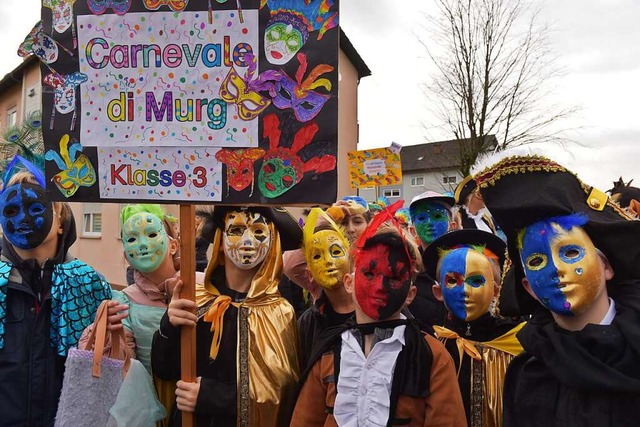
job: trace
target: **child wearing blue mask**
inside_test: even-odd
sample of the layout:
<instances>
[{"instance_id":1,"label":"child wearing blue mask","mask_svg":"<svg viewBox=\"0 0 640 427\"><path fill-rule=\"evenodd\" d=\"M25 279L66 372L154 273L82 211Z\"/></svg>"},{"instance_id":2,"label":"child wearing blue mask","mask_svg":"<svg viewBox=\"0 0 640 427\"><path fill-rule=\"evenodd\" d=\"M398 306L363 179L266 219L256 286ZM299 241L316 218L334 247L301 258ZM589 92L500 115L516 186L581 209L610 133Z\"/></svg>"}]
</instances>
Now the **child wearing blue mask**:
<instances>
[{"instance_id":1,"label":"child wearing blue mask","mask_svg":"<svg viewBox=\"0 0 640 427\"><path fill-rule=\"evenodd\" d=\"M3 248L0 260L0 411L3 425L53 425L62 384L64 365L69 348L76 345L83 330L90 324L101 301L111 297L111 289L105 279L91 267L69 254L69 249L76 239L75 222L70 207L65 203L50 201L43 172L27 160L17 156L8 166L0 196L0 221L3 231ZM11 176L21 163L27 169Z\"/></svg>"},{"instance_id":2,"label":"child wearing blue mask","mask_svg":"<svg viewBox=\"0 0 640 427\"><path fill-rule=\"evenodd\" d=\"M532 313L532 317L517 335L525 351L513 360L507 370L504 389L504 426L637 426L640 400L640 278L640 223L607 198L606 194L581 182L573 173L554 161L540 156L515 156L506 158L480 173L475 178L487 206L508 238L509 257L513 261L517 300L523 314Z\"/></svg>"}]
</instances>

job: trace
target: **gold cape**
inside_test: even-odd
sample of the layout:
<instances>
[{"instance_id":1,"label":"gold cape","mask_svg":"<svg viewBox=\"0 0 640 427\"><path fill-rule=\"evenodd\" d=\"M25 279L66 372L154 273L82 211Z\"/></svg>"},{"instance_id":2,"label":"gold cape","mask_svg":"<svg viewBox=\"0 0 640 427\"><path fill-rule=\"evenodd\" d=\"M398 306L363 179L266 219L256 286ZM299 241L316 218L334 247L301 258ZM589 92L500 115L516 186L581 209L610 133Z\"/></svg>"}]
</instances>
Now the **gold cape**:
<instances>
[{"instance_id":1,"label":"gold cape","mask_svg":"<svg viewBox=\"0 0 640 427\"><path fill-rule=\"evenodd\" d=\"M448 339L456 339L459 355L459 367L462 367L462 360L465 354L471 358L470 399L470 427L502 427L503 423L502 415L503 387L507 366L516 355L523 351L521 344L517 339L516 334L527 322L522 322L506 333L490 341L484 342L469 340L459 336L456 332L440 326L433 326L437 336L443 343Z\"/></svg>"},{"instance_id":2,"label":"gold cape","mask_svg":"<svg viewBox=\"0 0 640 427\"><path fill-rule=\"evenodd\" d=\"M238 308L237 380L238 426L274 427L287 425L289 411L293 402L295 388L300 376L299 367L297 330L295 312L289 303L279 293L278 286L282 273L282 252L280 238L273 224L269 224L272 240L268 255L254 277L246 299L240 303L231 302L230 298L221 294L211 281L213 271L220 265L224 265L224 256L221 250L222 231L217 229L213 242L213 255L205 274L205 283L196 285L196 302L200 308L213 300L213 303L205 315L204 320L212 324L211 329L214 335L211 347L211 355L214 359L218 352L223 323L222 318L228 306L232 304Z\"/></svg>"}]
</instances>

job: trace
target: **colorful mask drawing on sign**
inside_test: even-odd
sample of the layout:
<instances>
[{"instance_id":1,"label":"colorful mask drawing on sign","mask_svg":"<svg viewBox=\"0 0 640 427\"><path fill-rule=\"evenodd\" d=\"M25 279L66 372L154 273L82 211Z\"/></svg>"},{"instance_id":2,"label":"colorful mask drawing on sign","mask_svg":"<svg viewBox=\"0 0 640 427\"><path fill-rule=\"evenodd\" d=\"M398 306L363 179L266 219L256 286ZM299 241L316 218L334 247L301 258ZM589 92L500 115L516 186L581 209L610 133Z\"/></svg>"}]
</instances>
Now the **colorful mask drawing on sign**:
<instances>
[{"instance_id":1,"label":"colorful mask drawing on sign","mask_svg":"<svg viewBox=\"0 0 640 427\"><path fill-rule=\"evenodd\" d=\"M189 0L144 0L144 6L149 10L156 10L163 6L168 6L171 10L175 12L179 12L184 10L188 4Z\"/></svg>"},{"instance_id":2,"label":"colorful mask drawing on sign","mask_svg":"<svg viewBox=\"0 0 640 427\"><path fill-rule=\"evenodd\" d=\"M76 142L69 146L69 135L65 133L59 141L60 153L50 150L45 154L45 159L55 162L61 172L55 175L52 180L57 187L65 197L72 197L81 186L90 187L96 182L96 175L95 170L88 157L81 152L83 148L80 143Z\"/></svg>"},{"instance_id":3,"label":"colorful mask drawing on sign","mask_svg":"<svg viewBox=\"0 0 640 427\"><path fill-rule=\"evenodd\" d=\"M77 41L73 11L73 7L76 0L43 0L43 7L51 9L52 13L52 29L61 34L68 30L71 26L72 32L73 46L74 50L77 46Z\"/></svg>"},{"instance_id":4,"label":"colorful mask drawing on sign","mask_svg":"<svg viewBox=\"0 0 640 427\"><path fill-rule=\"evenodd\" d=\"M87 4L91 12L95 15L100 15L104 13L107 9L111 8L115 14L121 16L126 14L131 6L132 0L87 0Z\"/></svg>"},{"instance_id":5,"label":"colorful mask drawing on sign","mask_svg":"<svg viewBox=\"0 0 640 427\"><path fill-rule=\"evenodd\" d=\"M274 114L270 114L263 119L263 136L269 138L269 150L265 156L258 177L258 185L261 193L268 198L276 198L287 192L295 185L301 181L305 173L310 172L321 173L336 169L336 158L330 155L318 156L313 157L306 162L301 159L298 153L304 148L310 144L318 129L318 125L314 122L306 124L296 134L290 148L280 146L281 131L279 118Z\"/></svg>"},{"instance_id":6,"label":"colorful mask drawing on sign","mask_svg":"<svg viewBox=\"0 0 640 427\"><path fill-rule=\"evenodd\" d=\"M274 85L268 81L276 79L279 73L274 70L268 70L261 74L255 79L253 77L257 67L257 58L252 54L245 54L244 57L248 67L244 77L241 77L233 66L229 71L222 83L219 93L221 98L228 103L235 104L237 108L239 117L244 121L252 120L267 108L271 101L266 97L262 96L259 91L268 91Z\"/></svg>"},{"instance_id":7,"label":"colorful mask drawing on sign","mask_svg":"<svg viewBox=\"0 0 640 427\"><path fill-rule=\"evenodd\" d=\"M283 65L290 61L308 40L310 32L319 30L317 40L321 39L326 32L338 25L338 12L330 13L330 9L333 5L333 0L261 0L260 8L262 9L265 5L269 7L271 17L265 30L264 41L265 56L270 63L276 65Z\"/></svg>"},{"instance_id":8,"label":"colorful mask drawing on sign","mask_svg":"<svg viewBox=\"0 0 640 427\"><path fill-rule=\"evenodd\" d=\"M52 113L50 129L54 128L55 110L62 114L66 114L73 112L72 122L71 120L70 130L74 130L76 115L76 87L87 81L87 76L83 73L77 72L67 75L62 75L55 72L44 77L43 82L54 89L54 109L52 109Z\"/></svg>"},{"instance_id":9,"label":"colorful mask drawing on sign","mask_svg":"<svg viewBox=\"0 0 640 427\"><path fill-rule=\"evenodd\" d=\"M229 194L229 187L233 187L237 191L242 191L251 185L251 190L250 197L253 193L254 185L254 170L253 168L255 161L263 157L266 151L258 148L251 148L249 149L243 149L235 150L221 149L215 155L217 160L226 165L227 171L227 197Z\"/></svg>"},{"instance_id":10,"label":"colorful mask drawing on sign","mask_svg":"<svg viewBox=\"0 0 640 427\"><path fill-rule=\"evenodd\" d=\"M244 18L243 14L240 0L236 0L237 9L239 22L244 24ZM209 24L213 24L213 13L212 4L211 0L209 0L208 3L208 12ZM216 0L218 4L223 4L227 2L227 0Z\"/></svg>"},{"instance_id":11,"label":"colorful mask drawing on sign","mask_svg":"<svg viewBox=\"0 0 640 427\"><path fill-rule=\"evenodd\" d=\"M55 41L44 32L42 23L40 20L29 33L19 47L18 54L21 57L26 57L32 54L34 55L47 65L56 62L58 58L58 47Z\"/></svg>"},{"instance_id":12,"label":"colorful mask drawing on sign","mask_svg":"<svg viewBox=\"0 0 640 427\"><path fill-rule=\"evenodd\" d=\"M320 93L312 90L319 87L323 87L330 93L332 85L328 79L324 78L317 78L321 75L335 70L332 66L325 64L321 64L315 67L303 81L303 78L308 66L306 54L300 53L297 56L300 65L295 75L296 81L292 79L282 71L277 79L270 89L270 95L273 99L274 105L279 109L284 110L289 108L293 109L296 118L303 123L311 120L316 117L326 102L330 99L330 95Z\"/></svg>"}]
</instances>

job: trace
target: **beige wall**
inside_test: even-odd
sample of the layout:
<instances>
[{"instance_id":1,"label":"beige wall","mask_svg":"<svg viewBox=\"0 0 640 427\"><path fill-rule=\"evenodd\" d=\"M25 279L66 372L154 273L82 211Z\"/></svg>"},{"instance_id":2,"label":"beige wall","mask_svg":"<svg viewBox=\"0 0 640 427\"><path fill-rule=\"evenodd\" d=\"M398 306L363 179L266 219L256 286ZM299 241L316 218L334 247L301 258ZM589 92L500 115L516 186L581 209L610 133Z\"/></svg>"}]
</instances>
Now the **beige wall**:
<instances>
[{"instance_id":1,"label":"beige wall","mask_svg":"<svg viewBox=\"0 0 640 427\"><path fill-rule=\"evenodd\" d=\"M0 95L0 132L4 131L7 125L7 115L9 110L16 107L17 111L17 119L16 123L20 123L24 117L27 98L34 98L39 101L41 93L39 85L40 77L40 70L37 60L31 64L27 66L24 72L22 81L16 77L16 83ZM27 88L37 88L36 92L33 97L27 97ZM40 103L38 101L38 109Z\"/></svg>"},{"instance_id":2,"label":"beige wall","mask_svg":"<svg viewBox=\"0 0 640 427\"><path fill-rule=\"evenodd\" d=\"M357 106L358 96L358 76L357 71L341 49L339 55L339 96L338 105L339 111L338 124L339 128L338 133L338 198L348 195L352 195L356 194L356 190L350 188L347 158L347 152L357 150L358 134Z\"/></svg>"},{"instance_id":3,"label":"beige wall","mask_svg":"<svg viewBox=\"0 0 640 427\"><path fill-rule=\"evenodd\" d=\"M119 286L126 284L125 274L127 265L123 255L122 245L119 236L119 212L122 205L103 203L100 208L102 219L102 231L100 236L86 236L83 231L83 223L85 208L84 203L71 203L77 226L78 239L71 249L72 254L86 262L104 275L110 283ZM338 198L351 194L355 194L355 190L350 189L349 185L346 152L357 149L358 134L357 111L357 94L358 78L357 71L343 52L340 51L339 60L338 109L339 107L338 134ZM38 84L40 77L39 66L35 63L25 70L25 78L23 82L18 82L12 87L0 95L0 131L4 128L7 109L18 106L18 123L22 120L25 103L29 89ZM175 205L166 205L168 212L178 218L179 207ZM301 209L291 208L292 213L297 219L301 214ZM38 102L41 98L40 87L35 98ZM31 105L33 101L27 103Z\"/></svg>"}]
</instances>

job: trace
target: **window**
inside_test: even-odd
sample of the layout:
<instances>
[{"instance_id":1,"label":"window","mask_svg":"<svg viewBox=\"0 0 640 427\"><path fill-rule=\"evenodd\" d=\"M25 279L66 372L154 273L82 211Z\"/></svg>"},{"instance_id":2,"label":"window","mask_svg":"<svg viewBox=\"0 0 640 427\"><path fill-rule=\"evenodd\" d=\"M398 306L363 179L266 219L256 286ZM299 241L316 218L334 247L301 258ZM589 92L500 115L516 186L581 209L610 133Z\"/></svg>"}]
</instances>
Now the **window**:
<instances>
[{"instance_id":1,"label":"window","mask_svg":"<svg viewBox=\"0 0 640 427\"><path fill-rule=\"evenodd\" d=\"M101 237L102 228L102 224L101 203L85 203L83 206L83 220L82 237Z\"/></svg>"},{"instance_id":2,"label":"window","mask_svg":"<svg viewBox=\"0 0 640 427\"><path fill-rule=\"evenodd\" d=\"M17 109L15 106L7 110L7 127L10 127L16 125L17 121Z\"/></svg>"},{"instance_id":3,"label":"window","mask_svg":"<svg viewBox=\"0 0 640 427\"><path fill-rule=\"evenodd\" d=\"M386 197L400 197L400 190L398 189L387 189L383 191L383 195Z\"/></svg>"},{"instance_id":4,"label":"window","mask_svg":"<svg viewBox=\"0 0 640 427\"><path fill-rule=\"evenodd\" d=\"M446 184L455 184L457 181L457 177L455 176L443 176L443 183Z\"/></svg>"},{"instance_id":5,"label":"window","mask_svg":"<svg viewBox=\"0 0 640 427\"><path fill-rule=\"evenodd\" d=\"M411 187L419 187L424 186L424 176L420 176L418 177L412 177L411 180Z\"/></svg>"}]
</instances>

